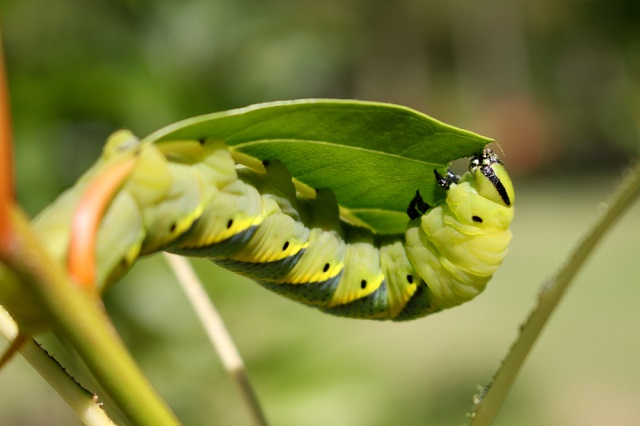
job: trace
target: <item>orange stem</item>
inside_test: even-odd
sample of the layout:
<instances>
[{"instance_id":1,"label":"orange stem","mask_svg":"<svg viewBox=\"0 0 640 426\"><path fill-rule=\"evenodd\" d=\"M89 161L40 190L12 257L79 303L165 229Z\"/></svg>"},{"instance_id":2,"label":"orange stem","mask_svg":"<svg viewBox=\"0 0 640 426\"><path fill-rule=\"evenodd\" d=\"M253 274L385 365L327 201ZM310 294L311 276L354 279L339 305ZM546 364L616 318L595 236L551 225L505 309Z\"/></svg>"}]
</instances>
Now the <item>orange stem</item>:
<instances>
[{"instance_id":1,"label":"orange stem","mask_svg":"<svg viewBox=\"0 0 640 426\"><path fill-rule=\"evenodd\" d=\"M12 231L10 223L9 210L15 199L14 194L13 168L12 155L12 137L8 90L2 45L1 32L0 34L0 259L2 253L8 249L9 242Z\"/></svg>"},{"instance_id":2,"label":"orange stem","mask_svg":"<svg viewBox=\"0 0 640 426\"><path fill-rule=\"evenodd\" d=\"M77 207L72 220L71 237L68 255L68 270L72 278L84 287L90 289L96 284L96 255L95 250L97 233L100 222L108 206L124 181L131 173L137 162L136 157L127 157L113 163L92 182L87 187Z\"/></svg>"}]
</instances>

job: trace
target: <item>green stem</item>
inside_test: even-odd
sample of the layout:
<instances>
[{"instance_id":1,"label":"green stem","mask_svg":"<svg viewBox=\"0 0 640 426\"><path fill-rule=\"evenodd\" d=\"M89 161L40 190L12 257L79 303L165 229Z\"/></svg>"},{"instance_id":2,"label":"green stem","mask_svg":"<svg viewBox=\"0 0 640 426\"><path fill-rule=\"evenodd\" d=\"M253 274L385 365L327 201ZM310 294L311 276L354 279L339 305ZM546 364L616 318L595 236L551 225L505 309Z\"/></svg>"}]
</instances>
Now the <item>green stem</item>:
<instances>
[{"instance_id":1,"label":"green stem","mask_svg":"<svg viewBox=\"0 0 640 426\"><path fill-rule=\"evenodd\" d=\"M56 327L71 343L107 391L135 425L178 425L178 420L157 396L138 369L114 330L108 317L97 303L100 299L83 291L71 281L61 268L46 255L25 218L15 205L13 175L11 123L3 54L0 37L0 259L19 275L25 286L25 304L31 295L40 300L51 316ZM29 345L26 350L30 354Z\"/></svg>"},{"instance_id":2,"label":"green stem","mask_svg":"<svg viewBox=\"0 0 640 426\"><path fill-rule=\"evenodd\" d=\"M539 295L538 305L532 312L522 328L519 336L490 384L483 394L476 397L477 401L471 422L472 426L488 425L492 424L508 392L531 349L551 315L569 286L573 278L598 243L607 231L631 204L640 191L640 161L637 161L623 180L604 214L577 248L567 264L559 270L555 277L543 285Z\"/></svg>"},{"instance_id":3,"label":"green stem","mask_svg":"<svg viewBox=\"0 0 640 426\"><path fill-rule=\"evenodd\" d=\"M21 279L25 287L25 295L35 298L50 314L54 327L75 349L103 387L133 424L155 426L180 424L175 417L153 390L137 367L119 338L108 317L102 307L99 297L88 293L70 280L60 265L52 261L44 251L31 229L27 220L18 209L13 208L11 218L14 239L7 243L10 247L7 264Z\"/></svg>"},{"instance_id":4,"label":"green stem","mask_svg":"<svg viewBox=\"0 0 640 426\"><path fill-rule=\"evenodd\" d=\"M103 410L94 396L80 385L48 354L32 340L28 339L18 351L65 401L73 410L83 423L90 426L115 426ZM10 341L15 339L18 335L18 327L6 311L0 307L0 333Z\"/></svg>"}]
</instances>

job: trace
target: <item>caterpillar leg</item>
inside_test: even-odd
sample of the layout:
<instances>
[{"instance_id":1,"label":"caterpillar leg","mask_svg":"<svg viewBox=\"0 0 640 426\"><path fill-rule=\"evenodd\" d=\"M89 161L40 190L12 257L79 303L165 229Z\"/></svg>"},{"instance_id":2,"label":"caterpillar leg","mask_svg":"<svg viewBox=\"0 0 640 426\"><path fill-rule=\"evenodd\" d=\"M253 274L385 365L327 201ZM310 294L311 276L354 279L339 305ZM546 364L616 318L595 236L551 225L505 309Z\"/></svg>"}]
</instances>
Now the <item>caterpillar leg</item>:
<instances>
[{"instance_id":1,"label":"caterpillar leg","mask_svg":"<svg viewBox=\"0 0 640 426\"><path fill-rule=\"evenodd\" d=\"M410 203L407 210L407 214L411 220L415 219L425 214L431 207L428 203L425 202L420 194L419 190L416 190L416 194Z\"/></svg>"},{"instance_id":2,"label":"caterpillar leg","mask_svg":"<svg viewBox=\"0 0 640 426\"><path fill-rule=\"evenodd\" d=\"M448 190L450 189L451 184L458 183L460 179L460 177L454 174L451 170L447 170L445 176L442 176L438 171L434 169L434 174L436 178L437 182L443 189Z\"/></svg>"},{"instance_id":3,"label":"caterpillar leg","mask_svg":"<svg viewBox=\"0 0 640 426\"><path fill-rule=\"evenodd\" d=\"M415 219L426 214L428 210L433 207L424 201L418 189L416 194L410 203L407 209L407 214L411 220ZM434 170L435 177L439 186L448 191L452 184L459 182L460 178L448 169L444 177L436 170Z\"/></svg>"}]
</instances>

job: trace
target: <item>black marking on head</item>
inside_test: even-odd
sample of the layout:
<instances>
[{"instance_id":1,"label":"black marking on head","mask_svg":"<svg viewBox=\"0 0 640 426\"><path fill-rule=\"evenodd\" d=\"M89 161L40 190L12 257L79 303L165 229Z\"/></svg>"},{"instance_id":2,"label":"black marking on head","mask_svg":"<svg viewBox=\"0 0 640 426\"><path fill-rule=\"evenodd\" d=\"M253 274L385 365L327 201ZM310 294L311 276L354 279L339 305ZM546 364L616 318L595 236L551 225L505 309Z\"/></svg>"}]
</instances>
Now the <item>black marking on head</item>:
<instances>
[{"instance_id":1,"label":"black marking on head","mask_svg":"<svg viewBox=\"0 0 640 426\"><path fill-rule=\"evenodd\" d=\"M198 139L198 141L200 144L201 145L205 145L206 139L207 138L202 138Z\"/></svg>"},{"instance_id":2,"label":"black marking on head","mask_svg":"<svg viewBox=\"0 0 640 426\"><path fill-rule=\"evenodd\" d=\"M431 206L426 203L422 198L418 189L415 196L411 201L409 205L407 210L407 214L411 220L415 219L425 214Z\"/></svg>"},{"instance_id":3,"label":"black marking on head","mask_svg":"<svg viewBox=\"0 0 640 426\"><path fill-rule=\"evenodd\" d=\"M283 249L281 250L286 251L289 246L289 242L287 241L286 241L283 246Z\"/></svg>"},{"instance_id":4,"label":"black marking on head","mask_svg":"<svg viewBox=\"0 0 640 426\"><path fill-rule=\"evenodd\" d=\"M475 215L473 216L472 217L472 221L476 223L482 223L483 221L484 220L480 217Z\"/></svg>"},{"instance_id":5,"label":"black marking on head","mask_svg":"<svg viewBox=\"0 0 640 426\"><path fill-rule=\"evenodd\" d=\"M229 219L229 221L227 223L227 229L230 229L232 227L233 223L233 219Z\"/></svg>"},{"instance_id":6,"label":"black marking on head","mask_svg":"<svg viewBox=\"0 0 640 426\"><path fill-rule=\"evenodd\" d=\"M495 155L491 149L484 149L482 153L477 155L473 156L470 162L470 171L481 166L490 166L493 164L502 164L502 161Z\"/></svg>"},{"instance_id":7,"label":"black marking on head","mask_svg":"<svg viewBox=\"0 0 640 426\"><path fill-rule=\"evenodd\" d=\"M496 175L493 169L490 165L485 165L483 164L480 168L481 173L492 183L505 204L505 205L510 206L511 204L509 197L505 188L500 180Z\"/></svg>"},{"instance_id":8,"label":"black marking on head","mask_svg":"<svg viewBox=\"0 0 640 426\"><path fill-rule=\"evenodd\" d=\"M363 279L360 284L361 289L365 289L367 285L367 281Z\"/></svg>"},{"instance_id":9,"label":"black marking on head","mask_svg":"<svg viewBox=\"0 0 640 426\"><path fill-rule=\"evenodd\" d=\"M413 284L413 276L410 274L408 274L407 277L407 281L409 284Z\"/></svg>"},{"instance_id":10,"label":"black marking on head","mask_svg":"<svg viewBox=\"0 0 640 426\"><path fill-rule=\"evenodd\" d=\"M269 167L270 163L270 161L268 160L263 160L262 163L265 168L268 167Z\"/></svg>"},{"instance_id":11,"label":"black marking on head","mask_svg":"<svg viewBox=\"0 0 640 426\"><path fill-rule=\"evenodd\" d=\"M323 268L323 272L327 272L328 271L330 267L330 263L326 263Z\"/></svg>"},{"instance_id":12,"label":"black marking on head","mask_svg":"<svg viewBox=\"0 0 640 426\"><path fill-rule=\"evenodd\" d=\"M170 232L174 232L177 226L175 222L172 222L170 226Z\"/></svg>"}]
</instances>

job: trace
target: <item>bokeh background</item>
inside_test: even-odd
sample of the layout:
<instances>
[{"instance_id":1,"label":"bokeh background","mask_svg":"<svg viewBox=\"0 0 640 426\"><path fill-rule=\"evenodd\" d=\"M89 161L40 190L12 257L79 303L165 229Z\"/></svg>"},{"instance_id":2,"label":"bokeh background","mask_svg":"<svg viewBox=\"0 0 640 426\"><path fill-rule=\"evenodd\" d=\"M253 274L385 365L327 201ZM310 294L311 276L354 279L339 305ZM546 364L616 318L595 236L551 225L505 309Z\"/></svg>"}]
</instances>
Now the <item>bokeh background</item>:
<instances>
[{"instance_id":1,"label":"bokeh background","mask_svg":"<svg viewBox=\"0 0 640 426\"><path fill-rule=\"evenodd\" d=\"M355 98L405 104L451 124L497 138L505 162L517 185L517 209L511 253L485 293L472 303L422 320L401 324L346 320L324 315L270 293L207 262L195 262L240 348L267 415L274 425L463 425L478 385L487 384L535 301L539 287L560 265L594 219L640 147L640 3L634 0L488 0L483 2L422 0L185 0L60 0L56 2L1 0L0 10L14 116L19 201L34 215L94 162L107 135L119 128L129 128L141 136L182 118L272 100L315 97ZM610 234L581 273L530 356L496 424L501 425L640 425L639 257L640 207L636 204ZM233 382L227 377L167 267L159 257L144 260L106 296L107 306L125 340L149 377L186 425L245 425L251 422ZM20 357L0 372L0 425L70 425L79 423L64 403ZM64 351L42 336L57 357L67 359Z\"/></svg>"}]
</instances>

